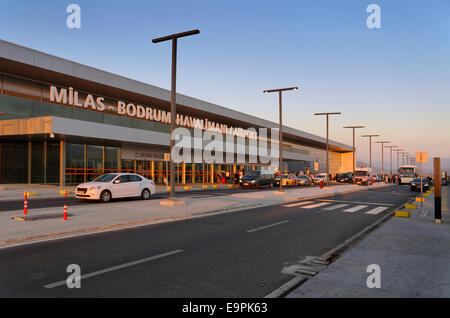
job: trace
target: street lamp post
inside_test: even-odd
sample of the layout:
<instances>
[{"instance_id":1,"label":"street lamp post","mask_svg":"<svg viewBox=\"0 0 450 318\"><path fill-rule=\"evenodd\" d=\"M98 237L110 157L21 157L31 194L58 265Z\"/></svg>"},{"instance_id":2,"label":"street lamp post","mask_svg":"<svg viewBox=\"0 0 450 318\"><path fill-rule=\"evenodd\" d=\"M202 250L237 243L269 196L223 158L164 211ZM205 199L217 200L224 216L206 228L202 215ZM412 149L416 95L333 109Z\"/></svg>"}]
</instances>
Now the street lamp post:
<instances>
[{"instance_id":1,"label":"street lamp post","mask_svg":"<svg viewBox=\"0 0 450 318\"><path fill-rule=\"evenodd\" d=\"M404 151L400 153L402 156L402 165L405 165L405 159L404 161L405 157L405 156L407 153L408 152Z\"/></svg>"},{"instance_id":2,"label":"street lamp post","mask_svg":"<svg viewBox=\"0 0 450 318\"><path fill-rule=\"evenodd\" d=\"M285 91L294 90L298 90L298 87L290 87L288 88L282 88L278 89L264 90L263 93L269 93L278 92L279 96L279 165L280 181L278 193L283 193L282 186L282 172L283 174L282 168L283 170L282 161L282 92Z\"/></svg>"},{"instance_id":3,"label":"street lamp post","mask_svg":"<svg viewBox=\"0 0 450 318\"><path fill-rule=\"evenodd\" d=\"M389 143L391 141L379 141L374 143L378 143L381 144L382 150L382 165L381 172L382 180L384 183L384 145L385 143Z\"/></svg>"},{"instance_id":4,"label":"street lamp post","mask_svg":"<svg viewBox=\"0 0 450 318\"><path fill-rule=\"evenodd\" d=\"M372 168L371 153L371 147L372 141L372 137L377 137L380 135L371 134L373 135L362 135L362 137L368 137L369 139L369 156L370 164L370 168Z\"/></svg>"},{"instance_id":5,"label":"street lamp post","mask_svg":"<svg viewBox=\"0 0 450 318\"><path fill-rule=\"evenodd\" d=\"M171 114L170 137L170 154L174 146L174 141L172 137L173 132L175 128L176 122L176 73L177 51L177 39L183 37L194 35L200 33L198 29L184 32L170 35L163 37L157 38L152 40L153 43L157 43L172 40L172 59L171 82ZM170 192L169 199L167 200L170 205L174 204L176 200L174 200L175 188L175 171L174 162L172 156L170 158Z\"/></svg>"},{"instance_id":6,"label":"street lamp post","mask_svg":"<svg viewBox=\"0 0 450 318\"><path fill-rule=\"evenodd\" d=\"M353 178L355 175L355 161L356 163L355 154L355 150L356 152L355 145L355 129L361 128L365 128L365 126L346 126L342 128L351 128L353 132Z\"/></svg>"},{"instance_id":7,"label":"street lamp post","mask_svg":"<svg viewBox=\"0 0 450 318\"><path fill-rule=\"evenodd\" d=\"M314 114L319 116L321 115L325 115L326 117L326 166L327 176L326 180L327 180L326 184L328 187L329 183L329 115L339 115L342 113L340 112L329 112L325 113L316 113Z\"/></svg>"},{"instance_id":8,"label":"street lamp post","mask_svg":"<svg viewBox=\"0 0 450 318\"><path fill-rule=\"evenodd\" d=\"M391 148L396 148L399 146L385 146L386 148L390 148L390 174L392 177L392 151L393 149Z\"/></svg>"},{"instance_id":9,"label":"street lamp post","mask_svg":"<svg viewBox=\"0 0 450 318\"><path fill-rule=\"evenodd\" d=\"M399 153L402 151L404 151L404 149L394 149L393 151L397 152L397 172L399 168Z\"/></svg>"}]
</instances>

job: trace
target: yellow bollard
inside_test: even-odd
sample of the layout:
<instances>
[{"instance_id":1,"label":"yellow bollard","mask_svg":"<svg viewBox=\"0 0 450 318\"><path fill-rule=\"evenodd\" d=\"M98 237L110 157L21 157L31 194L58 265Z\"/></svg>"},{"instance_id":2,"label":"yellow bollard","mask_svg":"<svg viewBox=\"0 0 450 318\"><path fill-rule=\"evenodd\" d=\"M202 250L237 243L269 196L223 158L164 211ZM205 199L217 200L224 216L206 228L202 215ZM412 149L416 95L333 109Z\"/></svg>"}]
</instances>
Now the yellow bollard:
<instances>
[{"instance_id":1,"label":"yellow bollard","mask_svg":"<svg viewBox=\"0 0 450 318\"><path fill-rule=\"evenodd\" d=\"M417 209L417 206L414 204L405 204L405 209Z\"/></svg>"},{"instance_id":2,"label":"yellow bollard","mask_svg":"<svg viewBox=\"0 0 450 318\"><path fill-rule=\"evenodd\" d=\"M415 200L417 202L424 202L424 198L418 197L416 197Z\"/></svg>"},{"instance_id":3,"label":"yellow bollard","mask_svg":"<svg viewBox=\"0 0 450 318\"><path fill-rule=\"evenodd\" d=\"M407 218L410 217L410 212L408 211L395 211L395 216L398 217L403 217Z\"/></svg>"}]
</instances>

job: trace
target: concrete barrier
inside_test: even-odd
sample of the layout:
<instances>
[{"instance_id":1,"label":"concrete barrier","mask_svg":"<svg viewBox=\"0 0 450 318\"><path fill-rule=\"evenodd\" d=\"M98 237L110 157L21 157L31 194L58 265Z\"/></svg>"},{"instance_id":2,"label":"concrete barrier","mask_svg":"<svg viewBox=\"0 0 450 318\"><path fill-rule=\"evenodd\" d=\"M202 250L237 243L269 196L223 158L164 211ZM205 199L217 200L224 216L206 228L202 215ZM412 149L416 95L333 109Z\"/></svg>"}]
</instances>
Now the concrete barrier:
<instances>
[{"instance_id":1,"label":"concrete barrier","mask_svg":"<svg viewBox=\"0 0 450 318\"><path fill-rule=\"evenodd\" d=\"M395 211L395 215L396 217L400 217L409 218L410 216L410 212L408 211Z\"/></svg>"}]
</instances>

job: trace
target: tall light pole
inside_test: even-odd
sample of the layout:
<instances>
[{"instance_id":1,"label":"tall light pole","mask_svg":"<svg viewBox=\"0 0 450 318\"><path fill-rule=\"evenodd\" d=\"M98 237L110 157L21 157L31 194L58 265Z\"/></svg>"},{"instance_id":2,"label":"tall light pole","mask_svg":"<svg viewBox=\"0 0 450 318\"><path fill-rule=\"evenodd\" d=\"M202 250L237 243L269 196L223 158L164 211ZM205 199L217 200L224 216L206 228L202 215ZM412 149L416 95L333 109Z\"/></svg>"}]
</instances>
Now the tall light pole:
<instances>
[{"instance_id":1,"label":"tall light pole","mask_svg":"<svg viewBox=\"0 0 450 318\"><path fill-rule=\"evenodd\" d=\"M400 153L402 156L402 165L405 165L405 159L404 161L405 157L405 155L409 152L404 151Z\"/></svg>"},{"instance_id":2,"label":"tall light pole","mask_svg":"<svg viewBox=\"0 0 450 318\"><path fill-rule=\"evenodd\" d=\"M368 137L369 139L369 156L370 164L370 168L372 168L371 153L371 147L372 141L372 137L377 137L380 135L371 134L373 135L362 135L362 137Z\"/></svg>"},{"instance_id":3,"label":"tall light pole","mask_svg":"<svg viewBox=\"0 0 450 318\"><path fill-rule=\"evenodd\" d=\"M392 151L393 149L391 148L396 148L399 146L385 146L386 148L390 148L390 174L392 177Z\"/></svg>"},{"instance_id":4,"label":"tall light pole","mask_svg":"<svg viewBox=\"0 0 450 318\"><path fill-rule=\"evenodd\" d=\"M175 128L176 122L176 73L177 51L177 39L183 37L194 35L200 33L198 29L194 30L188 31L154 39L151 42L156 43L172 40L172 60L171 83L171 116L170 139L170 154L174 146L174 141L172 137L173 132ZM170 194L167 203L171 205L175 204L174 196L175 190L175 171L174 162L172 156L170 158Z\"/></svg>"},{"instance_id":5,"label":"tall light pole","mask_svg":"<svg viewBox=\"0 0 450 318\"><path fill-rule=\"evenodd\" d=\"M365 126L345 126L342 128L351 128L353 132L353 178L355 175L355 162L356 164L355 153L356 149L355 148L355 129L361 128L365 128Z\"/></svg>"},{"instance_id":6,"label":"tall light pole","mask_svg":"<svg viewBox=\"0 0 450 318\"><path fill-rule=\"evenodd\" d=\"M298 87L287 87L289 88L272 89L268 90L264 90L263 93L269 93L278 92L279 96L279 168L280 178L279 193L283 193L282 186L282 175L283 171L282 160L282 93L283 91L298 90Z\"/></svg>"},{"instance_id":7,"label":"tall light pole","mask_svg":"<svg viewBox=\"0 0 450 318\"><path fill-rule=\"evenodd\" d=\"M384 145L385 143L389 143L391 141L378 141L374 143L378 143L381 144L382 152L382 165L381 172L382 180L384 183Z\"/></svg>"},{"instance_id":8,"label":"tall light pole","mask_svg":"<svg viewBox=\"0 0 450 318\"><path fill-rule=\"evenodd\" d=\"M329 115L339 115L342 113L340 112L329 112L325 113L316 113L314 114L319 116L321 115L325 115L326 117L326 166L327 176L326 180L327 180L326 184L328 187L329 183Z\"/></svg>"},{"instance_id":9,"label":"tall light pole","mask_svg":"<svg viewBox=\"0 0 450 318\"><path fill-rule=\"evenodd\" d=\"M394 149L393 151L397 152L397 171L398 173L399 165L399 153L402 151L404 151L404 149Z\"/></svg>"}]
</instances>

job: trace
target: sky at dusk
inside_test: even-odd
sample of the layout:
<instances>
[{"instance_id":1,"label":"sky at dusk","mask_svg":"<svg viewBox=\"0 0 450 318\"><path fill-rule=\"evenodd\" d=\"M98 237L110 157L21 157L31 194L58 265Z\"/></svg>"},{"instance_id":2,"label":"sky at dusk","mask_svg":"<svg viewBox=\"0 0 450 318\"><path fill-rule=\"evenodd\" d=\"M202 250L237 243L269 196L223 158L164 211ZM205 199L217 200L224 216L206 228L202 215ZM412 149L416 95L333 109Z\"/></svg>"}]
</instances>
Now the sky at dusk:
<instances>
[{"instance_id":1,"label":"sky at dusk","mask_svg":"<svg viewBox=\"0 0 450 318\"><path fill-rule=\"evenodd\" d=\"M368 128L357 132L358 161L368 161L368 140L359 135L374 133L410 152L428 151L430 156L450 157L450 0L423 1L405 0L375 1L350 0L334 1L216 1L212 0L172 1L44 1L0 0L0 39L8 41L170 90L171 43L152 44L152 38L198 28L201 34L179 40L177 89L180 93L273 121L278 119L277 95L261 93L265 89L299 86L299 91L286 93L283 97L285 125L325 137L325 118L312 115L316 112L339 111L343 114L330 120L330 138L351 145L352 131L341 127L349 125L364 125ZM66 25L66 6L76 2L81 8L81 29L69 29ZM366 7L373 2L381 7L381 29L368 29ZM373 146L373 161L378 161L381 155L380 144Z\"/></svg>"}]
</instances>

